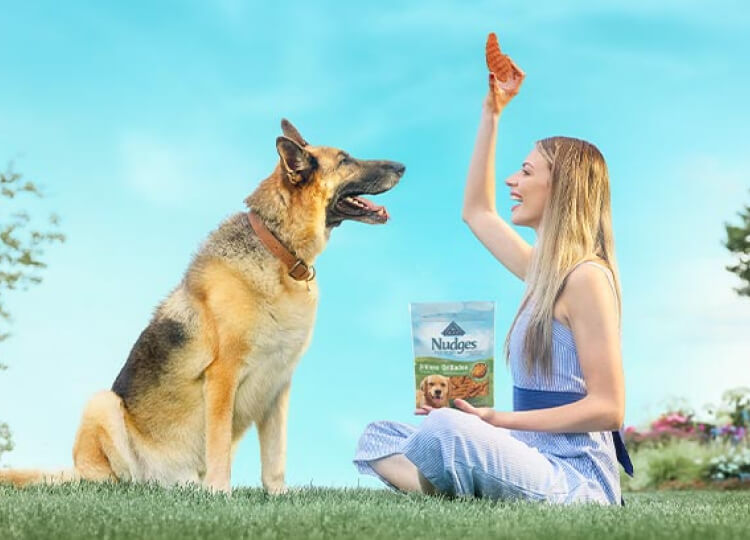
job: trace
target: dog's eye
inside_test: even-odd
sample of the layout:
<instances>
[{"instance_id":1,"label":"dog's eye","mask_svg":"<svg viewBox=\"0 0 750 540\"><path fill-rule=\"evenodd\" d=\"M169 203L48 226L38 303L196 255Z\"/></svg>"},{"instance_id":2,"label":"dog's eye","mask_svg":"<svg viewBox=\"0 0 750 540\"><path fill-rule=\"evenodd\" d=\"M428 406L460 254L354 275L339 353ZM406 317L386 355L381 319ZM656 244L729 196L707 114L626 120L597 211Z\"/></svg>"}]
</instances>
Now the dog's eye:
<instances>
[{"instance_id":1,"label":"dog's eye","mask_svg":"<svg viewBox=\"0 0 750 540\"><path fill-rule=\"evenodd\" d=\"M339 154L339 162L340 164L344 164L351 163L352 161L351 157L347 154L346 153L343 153Z\"/></svg>"}]
</instances>

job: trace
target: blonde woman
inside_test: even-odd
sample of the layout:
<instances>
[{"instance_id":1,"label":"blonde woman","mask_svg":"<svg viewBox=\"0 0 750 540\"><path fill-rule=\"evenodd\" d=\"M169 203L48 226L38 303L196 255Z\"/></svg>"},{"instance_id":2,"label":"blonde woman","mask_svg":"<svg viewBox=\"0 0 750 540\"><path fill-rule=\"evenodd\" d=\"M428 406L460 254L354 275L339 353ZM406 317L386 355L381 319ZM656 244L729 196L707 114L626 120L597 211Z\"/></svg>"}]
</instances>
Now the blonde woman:
<instances>
[{"instance_id":1,"label":"blonde woman","mask_svg":"<svg viewBox=\"0 0 750 540\"><path fill-rule=\"evenodd\" d=\"M416 413L429 415L419 427L388 421L370 423L361 438L354 461L361 473L372 474L398 490L498 498L518 498L557 503L592 502L615 504L621 503L618 460L630 475L633 471L621 435L625 404L624 381L620 348L620 288L612 234L608 172L603 156L594 145L574 138L554 137L538 141L516 172L506 179L510 197L519 203L511 208L512 224L534 228L538 242L532 247L498 215L495 204L494 152L499 116L519 89L525 74L516 67L517 73L506 82L496 81L492 73L465 190L463 220L498 261L525 283L525 295L506 339L506 358L513 374L514 412L475 408L463 400L455 400L458 409L424 407Z\"/></svg>"}]
</instances>

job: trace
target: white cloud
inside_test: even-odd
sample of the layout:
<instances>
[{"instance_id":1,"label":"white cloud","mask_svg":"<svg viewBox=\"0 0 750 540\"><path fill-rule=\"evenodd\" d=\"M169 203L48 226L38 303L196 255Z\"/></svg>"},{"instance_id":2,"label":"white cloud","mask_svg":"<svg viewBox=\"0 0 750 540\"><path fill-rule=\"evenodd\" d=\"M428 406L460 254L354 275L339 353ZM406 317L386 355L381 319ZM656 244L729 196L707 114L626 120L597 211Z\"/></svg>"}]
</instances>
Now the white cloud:
<instances>
[{"instance_id":1,"label":"white cloud","mask_svg":"<svg viewBox=\"0 0 750 540\"><path fill-rule=\"evenodd\" d=\"M737 296L731 289L739 283L724 267L728 259L724 257L689 257L682 252L664 268L652 267L652 279L642 285L626 315L624 354L629 401L639 405L638 410L629 411L628 418L629 423L642 423L654 417L671 400L682 397L697 410L708 402L718 403L722 392L729 388L750 384L750 298Z\"/></svg>"},{"instance_id":2,"label":"white cloud","mask_svg":"<svg viewBox=\"0 0 750 540\"><path fill-rule=\"evenodd\" d=\"M262 164L253 154L203 138L198 126L196 132L174 136L135 132L122 136L119 145L121 178L125 185L147 202L154 206L178 208L189 206L194 209L213 204L227 212L242 207L242 201L271 170L276 158L272 143L267 146L268 164ZM257 155L261 153L256 146Z\"/></svg>"},{"instance_id":3,"label":"white cloud","mask_svg":"<svg viewBox=\"0 0 750 540\"><path fill-rule=\"evenodd\" d=\"M132 134L125 137L120 146L123 172L126 183L136 192L150 202L160 205L171 205L186 198L195 187L195 179L192 174L189 153L153 136L138 134Z\"/></svg>"}]
</instances>

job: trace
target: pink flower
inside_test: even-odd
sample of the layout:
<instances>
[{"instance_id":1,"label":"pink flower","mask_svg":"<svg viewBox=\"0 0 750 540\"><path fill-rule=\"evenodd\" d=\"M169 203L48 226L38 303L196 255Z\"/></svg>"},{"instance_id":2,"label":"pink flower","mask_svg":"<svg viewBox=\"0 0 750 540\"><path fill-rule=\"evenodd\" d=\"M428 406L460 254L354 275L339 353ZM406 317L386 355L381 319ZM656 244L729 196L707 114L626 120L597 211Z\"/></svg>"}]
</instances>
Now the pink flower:
<instances>
[{"instance_id":1,"label":"pink flower","mask_svg":"<svg viewBox=\"0 0 750 540\"><path fill-rule=\"evenodd\" d=\"M626 426L624 433L626 434L637 433L637 431L635 427L633 426L628 426L627 428Z\"/></svg>"}]
</instances>

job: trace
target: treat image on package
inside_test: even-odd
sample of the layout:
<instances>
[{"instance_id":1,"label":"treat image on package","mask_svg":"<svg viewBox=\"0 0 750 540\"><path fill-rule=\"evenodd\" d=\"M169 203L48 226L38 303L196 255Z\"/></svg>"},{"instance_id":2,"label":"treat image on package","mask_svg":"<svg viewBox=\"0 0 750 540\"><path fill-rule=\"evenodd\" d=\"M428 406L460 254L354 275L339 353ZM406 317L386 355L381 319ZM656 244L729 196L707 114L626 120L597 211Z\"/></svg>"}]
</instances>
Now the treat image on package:
<instances>
[{"instance_id":1,"label":"treat image on package","mask_svg":"<svg viewBox=\"0 0 750 540\"><path fill-rule=\"evenodd\" d=\"M494 404L493 372L494 368L494 302L444 302L440 303L410 303L415 374L416 407L420 408L426 406L438 408L454 405L453 401L457 398L463 399L475 406L491 408Z\"/></svg>"}]
</instances>

